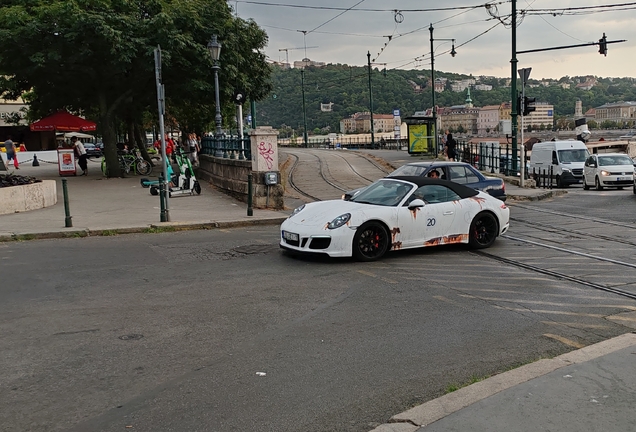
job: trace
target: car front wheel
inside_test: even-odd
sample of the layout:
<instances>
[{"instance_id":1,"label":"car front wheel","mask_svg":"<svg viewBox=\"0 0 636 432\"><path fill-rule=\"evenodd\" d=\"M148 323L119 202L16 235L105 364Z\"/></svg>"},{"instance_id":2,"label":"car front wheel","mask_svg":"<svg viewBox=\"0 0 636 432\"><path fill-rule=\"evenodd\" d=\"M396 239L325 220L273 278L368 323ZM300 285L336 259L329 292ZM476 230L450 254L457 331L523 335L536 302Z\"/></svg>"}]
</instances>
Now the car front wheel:
<instances>
[{"instance_id":1,"label":"car front wheel","mask_svg":"<svg viewBox=\"0 0 636 432\"><path fill-rule=\"evenodd\" d=\"M583 189L585 190L589 190L590 188L586 181L586 179L584 175L583 177Z\"/></svg>"},{"instance_id":2,"label":"car front wheel","mask_svg":"<svg viewBox=\"0 0 636 432\"><path fill-rule=\"evenodd\" d=\"M378 222L368 222L359 227L354 237L353 244L353 255L357 260L364 261L373 261L379 259L385 254L389 247L389 235L384 225Z\"/></svg>"},{"instance_id":3,"label":"car front wheel","mask_svg":"<svg viewBox=\"0 0 636 432\"><path fill-rule=\"evenodd\" d=\"M595 188L598 192L599 191L603 190L603 186L602 186L598 177L596 177L595 180Z\"/></svg>"},{"instance_id":4,"label":"car front wheel","mask_svg":"<svg viewBox=\"0 0 636 432\"><path fill-rule=\"evenodd\" d=\"M498 234L498 223L494 215L490 213L485 212L483 213L479 213L473 220L470 227L469 238L469 242L470 246L476 249L481 249L490 247L494 242Z\"/></svg>"}]
</instances>

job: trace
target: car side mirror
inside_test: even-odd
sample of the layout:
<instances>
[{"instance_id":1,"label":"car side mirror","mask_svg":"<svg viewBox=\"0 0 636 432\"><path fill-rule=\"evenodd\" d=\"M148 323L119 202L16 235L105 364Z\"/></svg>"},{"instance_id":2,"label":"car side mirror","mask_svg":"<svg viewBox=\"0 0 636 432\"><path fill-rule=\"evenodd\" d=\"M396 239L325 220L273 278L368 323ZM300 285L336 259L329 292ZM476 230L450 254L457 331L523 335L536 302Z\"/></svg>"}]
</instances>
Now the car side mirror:
<instances>
[{"instance_id":1,"label":"car side mirror","mask_svg":"<svg viewBox=\"0 0 636 432\"><path fill-rule=\"evenodd\" d=\"M425 206L425 202L423 200L419 199L415 199L408 205L408 209L411 210L415 209L416 208L420 208Z\"/></svg>"}]
</instances>

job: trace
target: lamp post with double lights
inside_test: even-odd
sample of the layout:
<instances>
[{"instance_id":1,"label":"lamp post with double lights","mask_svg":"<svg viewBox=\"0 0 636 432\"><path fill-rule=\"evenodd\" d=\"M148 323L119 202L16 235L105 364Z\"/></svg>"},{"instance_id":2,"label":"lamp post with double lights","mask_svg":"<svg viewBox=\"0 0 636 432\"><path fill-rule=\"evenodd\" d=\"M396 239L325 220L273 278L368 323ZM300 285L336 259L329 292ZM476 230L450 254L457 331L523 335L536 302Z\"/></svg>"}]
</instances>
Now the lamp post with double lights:
<instances>
[{"instance_id":1,"label":"lamp post with double lights","mask_svg":"<svg viewBox=\"0 0 636 432\"><path fill-rule=\"evenodd\" d=\"M452 48L450 53L453 58L456 54L455 47L455 39L434 39L433 34L434 29L431 22L429 29L430 33L430 44L431 66L431 77L432 99L432 112L434 123L434 137L435 153L437 154L439 151L438 137L437 124L437 110L435 102L435 83L434 60L434 41L452 41Z\"/></svg>"},{"instance_id":2,"label":"lamp post with double lights","mask_svg":"<svg viewBox=\"0 0 636 432\"><path fill-rule=\"evenodd\" d=\"M207 46L213 61L213 66L215 78L215 103L216 107L215 122L216 126L215 133L215 137L217 141L217 146L215 154L215 157L222 157L224 156L222 151L218 145L218 140L222 134L221 123L222 125L222 119L220 107L219 85L218 72L220 68L219 63L220 54L222 45L218 42L216 33L214 34Z\"/></svg>"}]
</instances>

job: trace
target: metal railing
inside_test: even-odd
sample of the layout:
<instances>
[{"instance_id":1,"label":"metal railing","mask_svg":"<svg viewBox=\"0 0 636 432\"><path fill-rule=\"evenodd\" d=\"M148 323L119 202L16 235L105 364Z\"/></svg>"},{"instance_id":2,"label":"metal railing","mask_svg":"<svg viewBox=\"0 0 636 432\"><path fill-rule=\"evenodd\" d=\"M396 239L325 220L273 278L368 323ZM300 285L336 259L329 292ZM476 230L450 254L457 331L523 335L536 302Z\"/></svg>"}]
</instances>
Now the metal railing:
<instances>
[{"instance_id":1,"label":"metal railing","mask_svg":"<svg viewBox=\"0 0 636 432\"><path fill-rule=\"evenodd\" d=\"M519 177L521 172L521 160L517 155L513 156L511 146L501 146L494 143L475 143L457 142L457 160L470 164L481 171ZM525 167L524 178L528 179L527 160L527 152L524 152ZM513 170L513 157L516 157L516 170Z\"/></svg>"},{"instance_id":2,"label":"metal railing","mask_svg":"<svg viewBox=\"0 0 636 432\"><path fill-rule=\"evenodd\" d=\"M241 138L234 136L216 137L210 136L206 136L201 138L201 153L217 157L233 159L240 159L251 160L251 147L250 138Z\"/></svg>"},{"instance_id":3,"label":"metal railing","mask_svg":"<svg viewBox=\"0 0 636 432\"><path fill-rule=\"evenodd\" d=\"M352 150L361 149L386 149L399 150L403 148L408 148L408 141L406 138L396 139L383 139L375 140L372 145L370 137L346 137L337 139L315 138L308 138L307 148L344 148ZM278 143L279 147L305 147L304 142L302 138L279 138Z\"/></svg>"}]
</instances>

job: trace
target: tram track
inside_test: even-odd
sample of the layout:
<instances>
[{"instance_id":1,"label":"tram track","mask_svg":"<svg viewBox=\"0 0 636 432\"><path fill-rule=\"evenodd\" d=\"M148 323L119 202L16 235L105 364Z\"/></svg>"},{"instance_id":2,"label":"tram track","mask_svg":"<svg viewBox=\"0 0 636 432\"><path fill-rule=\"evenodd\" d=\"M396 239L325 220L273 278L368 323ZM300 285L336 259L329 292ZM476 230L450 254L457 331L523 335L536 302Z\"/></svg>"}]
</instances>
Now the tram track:
<instances>
[{"instance_id":1,"label":"tram track","mask_svg":"<svg viewBox=\"0 0 636 432\"><path fill-rule=\"evenodd\" d=\"M548 214L582 220L604 224L628 228L632 229L636 229L636 224L632 224L605 219L589 216L579 215L575 215L563 212L547 209L532 206L518 203L515 203L510 206L517 208Z\"/></svg>"},{"instance_id":2,"label":"tram track","mask_svg":"<svg viewBox=\"0 0 636 432\"><path fill-rule=\"evenodd\" d=\"M313 166L313 163L306 160L302 160L301 155L313 156L318 162L315 172L316 181L324 183L328 185L339 192L343 192L360 187L360 184L369 184L376 180L369 177L369 174L365 175L356 168L348 158L342 155L334 153L324 154L318 154L312 151L303 151L297 153L289 152L288 154L294 157L294 161L288 172L288 185L295 191L304 197L314 201L320 201L325 199L315 195L319 195L315 192L306 188L298 179L298 174L304 162ZM331 171L326 156L337 158L345 163L352 176L348 179L343 180L336 178ZM377 163L361 155L355 154L355 157L361 159L370 164L381 173L381 177L387 174L387 170Z\"/></svg>"}]
</instances>

